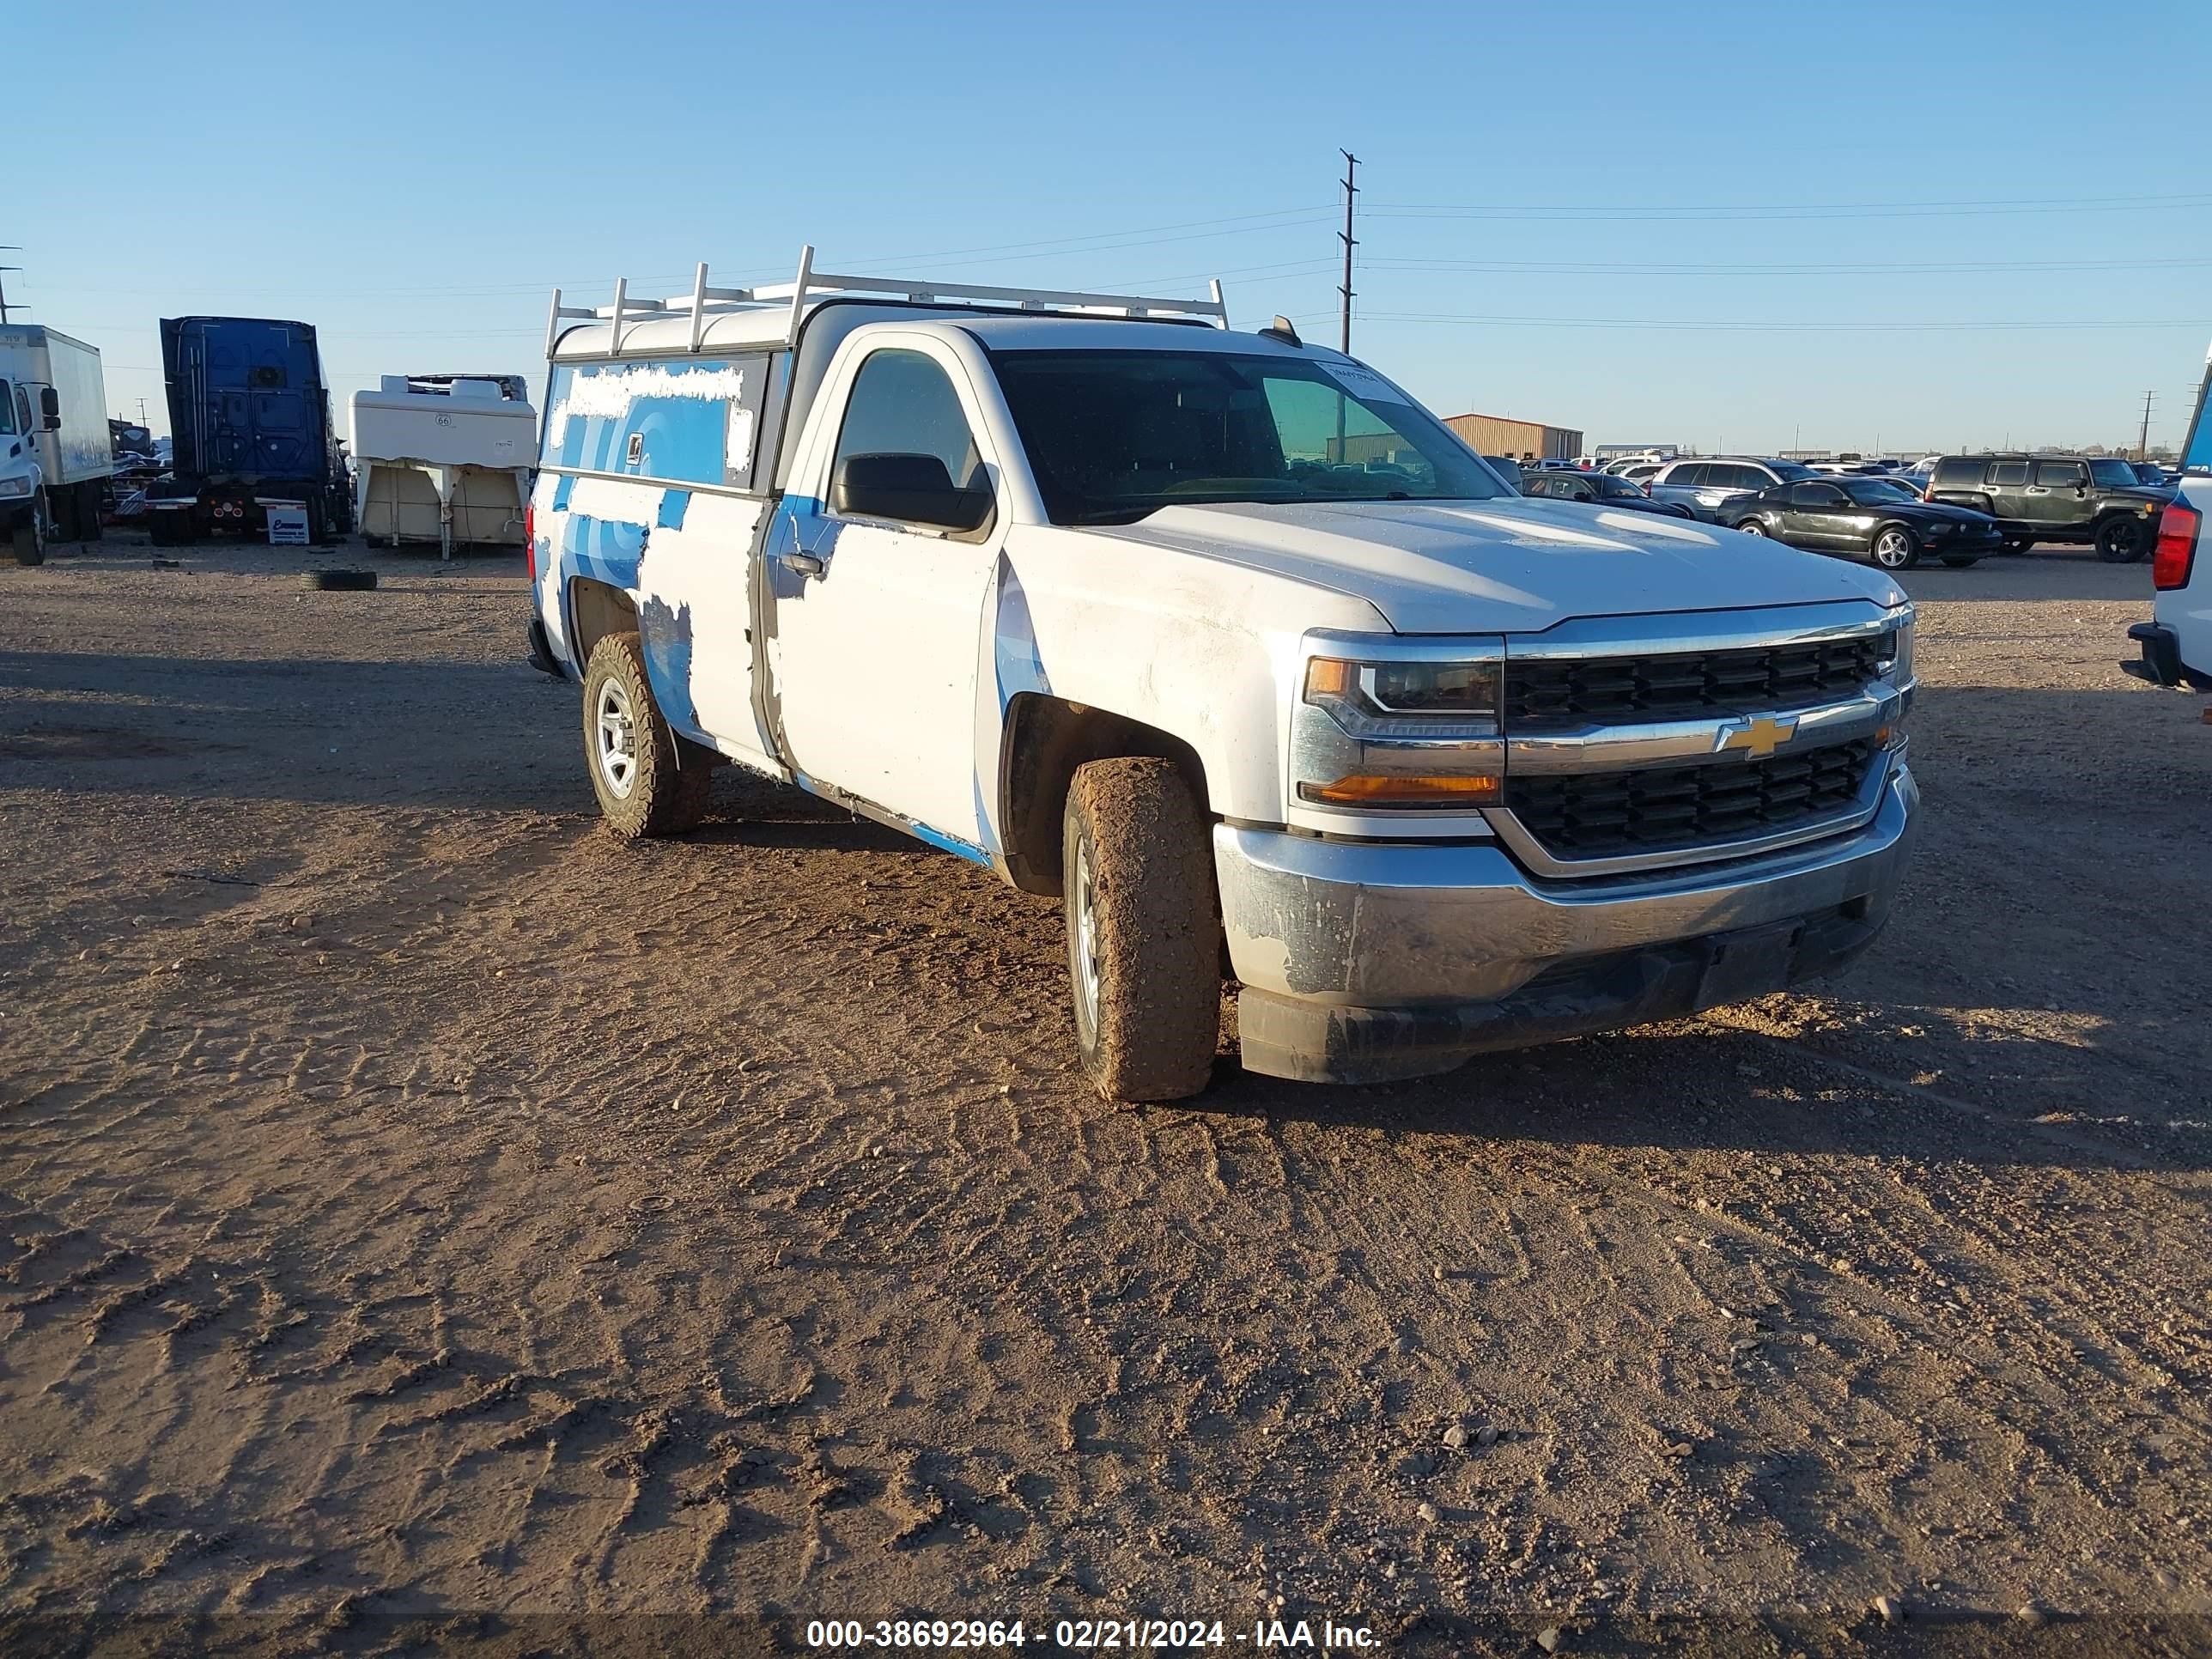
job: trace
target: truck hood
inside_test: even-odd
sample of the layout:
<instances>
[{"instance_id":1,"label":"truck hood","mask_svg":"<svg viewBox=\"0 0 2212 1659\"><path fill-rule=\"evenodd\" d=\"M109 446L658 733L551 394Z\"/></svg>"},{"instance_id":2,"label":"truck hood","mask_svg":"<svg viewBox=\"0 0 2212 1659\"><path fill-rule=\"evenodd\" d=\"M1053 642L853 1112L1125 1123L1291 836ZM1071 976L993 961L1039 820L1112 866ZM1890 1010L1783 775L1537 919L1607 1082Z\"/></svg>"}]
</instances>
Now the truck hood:
<instances>
[{"instance_id":1,"label":"truck hood","mask_svg":"<svg viewBox=\"0 0 2212 1659\"><path fill-rule=\"evenodd\" d=\"M1737 609L1865 599L1887 605L1902 602L1905 595L1881 573L1690 520L1573 503L1516 497L1479 502L1387 501L1295 505L1229 504L1164 507L1137 523L1091 532L1260 569L1369 600L1400 634L1539 632L1570 617Z\"/></svg>"}]
</instances>

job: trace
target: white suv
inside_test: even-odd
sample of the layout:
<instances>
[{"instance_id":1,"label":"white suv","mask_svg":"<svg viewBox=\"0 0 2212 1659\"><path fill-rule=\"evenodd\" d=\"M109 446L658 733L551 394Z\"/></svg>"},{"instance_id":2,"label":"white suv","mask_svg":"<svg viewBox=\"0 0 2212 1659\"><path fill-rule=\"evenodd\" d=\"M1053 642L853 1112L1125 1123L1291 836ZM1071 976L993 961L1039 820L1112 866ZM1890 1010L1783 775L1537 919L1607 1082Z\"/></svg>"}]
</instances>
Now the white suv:
<instances>
[{"instance_id":1,"label":"white suv","mask_svg":"<svg viewBox=\"0 0 2212 1659\"><path fill-rule=\"evenodd\" d=\"M1736 457L1677 459L1661 468L1646 483L1652 499L1684 506L1695 518L1722 524L1728 504L1782 483L1808 480L1818 476L1809 467L1781 459Z\"/></svg>"}]
</instances>

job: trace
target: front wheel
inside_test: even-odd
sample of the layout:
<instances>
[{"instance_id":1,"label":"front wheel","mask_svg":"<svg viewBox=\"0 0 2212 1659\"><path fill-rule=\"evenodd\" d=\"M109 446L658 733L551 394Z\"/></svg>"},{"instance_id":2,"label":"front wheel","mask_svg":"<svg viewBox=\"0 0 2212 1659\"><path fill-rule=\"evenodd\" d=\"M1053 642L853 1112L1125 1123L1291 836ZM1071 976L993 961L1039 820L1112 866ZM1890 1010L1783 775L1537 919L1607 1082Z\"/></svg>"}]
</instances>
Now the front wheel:
<instances>
[{"instance_id":1,"label":"front wheel","mask_svg":"<svg viewBox=\"0 0 2212 1659\"><path fill-rule=\"evenodd\" d=\"M2110 563L2136 562L2144 557L2148 539L2142 533L2142 524L2132 518L2116 518L2109 520L2098 530L2095 541L2096 556L2100 561Z\"/></svg>"},{"instance_id":2,"label":"front wheel","mask_svg":"<svg viewBox=\"0 0 2212 1659\"><path fill-rule=\"evenodd\" d=\"M46 496L42 489L33 495L27 516L13 531L11 550L14 562L20 566L39 566L45 562L49 536Z\"/></svg>"},{"instance_id":3,"label":"front wheel","mask_svg":"<svg viewBox=\"0 0 2212 1659\"><path fill-rule=\"evenodd\" d=\"M1893 525L1883 529L1875 537L1870 550L1873 562L1884 569L1896 571L1909 569L1917 562L1919 550L1917 539L1910 531Z\"/></svg>"},{"instance_id":4,"label":"front wheel","mask_svg":"<svg viewBox=\"0 0 2212 1659\"><path fill-rule=\"evenodd\" d=\"M583 738L591 779L608 828L626 840L676 836L696 826L706 811L711 788L711 763L685 755L653 701L638 633L606 635L594 645L586 665L583 696Z\"/></svg>"},{"instance_id":5,"label":"front wheel","mask_svg":"<svg viewBox=\"0 0 2212 1659\"><path fill-rule=\"evenodd\" d=\"M1077 769L1066 802L1063 828L1065 910L1078 1048L1084 1070L1102 1095L1111 1101L1165 1101L1197 1094L1208 1082L1219 1032L1220 929L1212 879L1209 822L1178 767L1164 758L1130 757L1092 762Z\"/></svg>"}]
</instances>

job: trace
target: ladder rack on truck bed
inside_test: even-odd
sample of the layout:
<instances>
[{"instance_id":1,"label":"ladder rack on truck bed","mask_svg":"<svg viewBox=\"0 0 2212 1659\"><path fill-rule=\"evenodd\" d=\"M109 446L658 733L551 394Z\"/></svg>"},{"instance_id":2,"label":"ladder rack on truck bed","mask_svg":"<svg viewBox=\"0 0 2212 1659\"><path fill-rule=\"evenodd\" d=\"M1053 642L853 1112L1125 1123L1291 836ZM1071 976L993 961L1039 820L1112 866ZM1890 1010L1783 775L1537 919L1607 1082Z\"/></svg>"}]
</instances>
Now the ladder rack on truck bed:
<instances>
[{"instance_id":1,"label":"ladder rack on truck bed","mask_svg":"<svg viewBox=\"0 0 2212 1659\"><path fill-rule=\"evenodd\" d=\"M733 313L765 313L780 306L788 307L782 344L793 345L808 306L838 297L872 296L921 304L943 303L1006 307L1016 310L1140 318L1203 319L1224 330L1229 321L1220 281L1211 280L1208 299L1191 300L951 283L927 280L824 273L813 270L814 247L803 248L795 281L748 288L709 287L706 263L698 264L690 293L653 301L629 295L627 277L617 279L612 305L595 307L566 307L562 289L554 289L545 348L551 360L566 320L610 324L609 356L619 355L626 325L688 316L690 319L690 351L698 352L709 319Z\"/></svg>"}]
</instances>

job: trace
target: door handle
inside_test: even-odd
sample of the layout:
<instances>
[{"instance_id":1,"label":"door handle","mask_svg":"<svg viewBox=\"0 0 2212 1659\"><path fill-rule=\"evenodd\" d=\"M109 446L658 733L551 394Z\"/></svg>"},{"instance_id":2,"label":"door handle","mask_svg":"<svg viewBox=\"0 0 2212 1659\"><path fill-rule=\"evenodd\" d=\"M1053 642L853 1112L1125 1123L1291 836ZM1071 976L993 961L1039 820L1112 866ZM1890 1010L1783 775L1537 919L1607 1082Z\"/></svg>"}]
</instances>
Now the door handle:
<instances>
[{"instance_id":1,"label":"door handle","mask_svg":"<svg viewBox=\"0 0 2212 1659\"><path fill-rule=\"evenodd\" d=\"M817 556L795 549L782 551L778 556L786 566L805 576L818 577L824 574L826 568L825 561Z\"/></svg>"}]
</instances>

